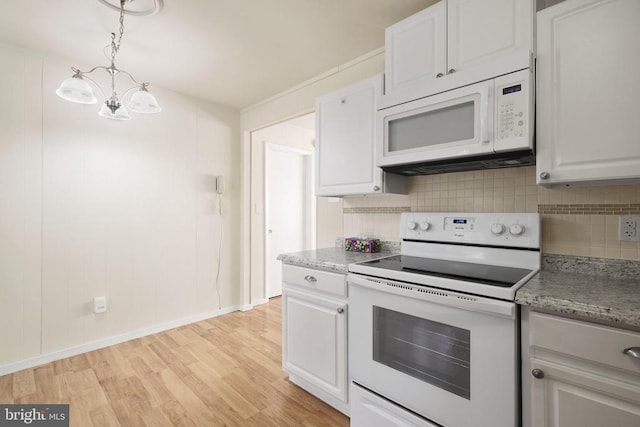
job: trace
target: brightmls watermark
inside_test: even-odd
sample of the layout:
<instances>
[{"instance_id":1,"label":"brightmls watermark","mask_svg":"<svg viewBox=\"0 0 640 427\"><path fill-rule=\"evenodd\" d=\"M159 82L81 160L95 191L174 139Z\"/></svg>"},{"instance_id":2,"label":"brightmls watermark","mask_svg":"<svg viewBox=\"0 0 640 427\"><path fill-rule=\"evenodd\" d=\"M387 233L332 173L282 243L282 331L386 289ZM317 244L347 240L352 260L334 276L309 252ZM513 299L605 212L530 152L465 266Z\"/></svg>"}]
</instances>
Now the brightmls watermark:
<instances>
[{"instance_id":1,"label":"brightmls watermark","mask_svg":"<svg viewBox=\"0 0 640 427\"><path fill-rule=\"evenodd\" d=\"M69 427L69 404L0 404L0 427L30 426L43 427Z\"/></svg>"}]
</instances>

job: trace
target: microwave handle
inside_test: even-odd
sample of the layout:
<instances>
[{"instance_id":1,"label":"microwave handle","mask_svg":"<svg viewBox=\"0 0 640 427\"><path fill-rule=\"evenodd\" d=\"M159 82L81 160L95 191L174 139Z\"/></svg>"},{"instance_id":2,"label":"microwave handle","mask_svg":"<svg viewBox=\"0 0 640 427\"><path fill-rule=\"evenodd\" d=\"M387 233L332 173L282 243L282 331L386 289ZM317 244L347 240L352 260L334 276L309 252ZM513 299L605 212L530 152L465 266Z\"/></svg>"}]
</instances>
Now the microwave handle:
<instances>
[{"instance_id":1,"label":"microwave handle","mask_svg":"<svg viewBox=\"0 0 640 427\"><path fill-rule=\"evenodd\" d=\"M489 126L489 99L490 93L489 86L485 85L481 90L481 121L480 125L481 129L481 143L486 144L490 143Z\"/></svg>"}]
</instances>

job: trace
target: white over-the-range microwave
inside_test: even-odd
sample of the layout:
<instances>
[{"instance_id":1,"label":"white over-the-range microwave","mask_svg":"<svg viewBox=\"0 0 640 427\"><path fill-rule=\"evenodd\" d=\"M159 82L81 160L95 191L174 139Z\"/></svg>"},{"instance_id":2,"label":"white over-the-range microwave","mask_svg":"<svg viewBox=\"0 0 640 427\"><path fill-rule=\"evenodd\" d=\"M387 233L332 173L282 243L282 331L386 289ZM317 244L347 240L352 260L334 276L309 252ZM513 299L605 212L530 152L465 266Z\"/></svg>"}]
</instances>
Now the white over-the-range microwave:
<instances>
[{"instance_id":1,"label":"white over-the-range microwave","mask_svg":"<svg viewBox=\"0 0 640 427\"><path fill-rule=\"evenodd\" d=\"M531 69L527 68L497 77L379 110L377 120L377 163L384 171L406 175L429 174L535 164L534 145L534 80Z\"/></svg>"}]
</instances>

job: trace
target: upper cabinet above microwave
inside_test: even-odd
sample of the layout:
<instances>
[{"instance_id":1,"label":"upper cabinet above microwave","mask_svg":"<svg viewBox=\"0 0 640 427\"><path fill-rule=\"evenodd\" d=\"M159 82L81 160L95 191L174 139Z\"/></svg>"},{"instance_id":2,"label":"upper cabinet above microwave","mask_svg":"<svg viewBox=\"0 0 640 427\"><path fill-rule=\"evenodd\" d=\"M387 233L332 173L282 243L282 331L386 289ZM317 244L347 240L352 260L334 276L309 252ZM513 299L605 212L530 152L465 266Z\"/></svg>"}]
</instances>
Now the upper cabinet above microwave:
<instances>
[{"instance_id":1,"label":"upper cabinet above microwave","mask_svg":"<svg viewBox=\"0 0 640 427\"><path fill-rule=\"evenodd\" d=\"M387 28L385 35L385 93L381 100L380 108L384 108L491 78L531 66L532 59L535 0L443 0Z\"/></svg>"}]
</instances>

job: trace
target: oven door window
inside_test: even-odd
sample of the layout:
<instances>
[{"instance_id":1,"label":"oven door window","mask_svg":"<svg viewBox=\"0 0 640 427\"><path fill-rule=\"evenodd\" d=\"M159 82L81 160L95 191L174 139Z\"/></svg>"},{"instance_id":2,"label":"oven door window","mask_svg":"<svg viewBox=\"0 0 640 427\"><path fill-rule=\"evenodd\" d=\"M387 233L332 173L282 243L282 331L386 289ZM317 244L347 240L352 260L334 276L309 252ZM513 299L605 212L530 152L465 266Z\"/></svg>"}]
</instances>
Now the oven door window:
<instances>
[{"instance_id":1,"label":"oven door window","mask_svg":"<svg viewBox=\"0 0 640 427\"><path fill-rule=\"evenodd\" d=\"M464 398L470 399L470 331L453 326L374 306L373 311L373 359L382 364Z\"/></svg>"}]
</instances>

